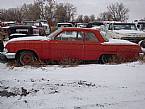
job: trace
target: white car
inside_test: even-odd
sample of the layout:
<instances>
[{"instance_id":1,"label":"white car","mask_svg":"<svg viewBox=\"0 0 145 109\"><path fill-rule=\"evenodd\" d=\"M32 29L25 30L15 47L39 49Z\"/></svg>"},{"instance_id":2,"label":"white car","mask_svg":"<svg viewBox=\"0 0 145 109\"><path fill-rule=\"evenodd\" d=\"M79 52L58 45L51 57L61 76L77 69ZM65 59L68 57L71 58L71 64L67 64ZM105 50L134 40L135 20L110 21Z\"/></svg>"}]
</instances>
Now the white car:
<instances>
[{"instance_id":1,"label":"white car","mask_svg":"<svg viewBox=\"0 0 145 109\"><path fill-rule=\"evenodd\" d=\"M100 30L102 25L104 25L104 22L98 21L94 22L92 22L88 23L86 27L88 28L92 28L95 29Z\"/></svg>"},{"instance_id":2,"label":"white car","mask_svg":"<svg viewBox=\"0 0 145 109\"><path fill-rule=\"evenodd\" d=\"M139 21L137 24L137 26L140 30L145 32L145 21Z\"/></svg>"},{"instance_id":3,"label":"white car","mask_svg":"<svg viewBox=\"0 0 145 109\"><path fill-rule=\"evenodd\" d=\"M136 23L110 23L107 28L106 33L106 35L112 38L119 39L129 40L129 41L137 43L140 41L145 39L145 33L142 31L138 30L135 24Z\"/></svg>"},{"instance_id":4,"label":"white car","mask_svg":"<svg viewBox=\"0 0 145 109\"><path fill-rule=\"evenodd\" d=\"M57 27L56 28L58 29L66 27L71 27L75 26L71 23L57 23Z\"/></svg>"},{"instance_id":5,"label":"white car","mask_svg":"<svg viewBox=\"0 0 145 109\"><path fill-rule=\"evenodd\" d=\"M43 29L46 35L49 35L51 32L51 28L47 21L48 20L37 20L34 24L34 26L39 27L37 28Z\"/></svg>"},{"instance_id":6,"label":"white car","mask_svg":"<svg viewBox=\"0 0 145 109\"><path fill-rule=\"evenodd\" d=\"M86 28L87 24L88 23L76 23L76 25L75 26L79 28Z\"/></svg>"}]
</instances>

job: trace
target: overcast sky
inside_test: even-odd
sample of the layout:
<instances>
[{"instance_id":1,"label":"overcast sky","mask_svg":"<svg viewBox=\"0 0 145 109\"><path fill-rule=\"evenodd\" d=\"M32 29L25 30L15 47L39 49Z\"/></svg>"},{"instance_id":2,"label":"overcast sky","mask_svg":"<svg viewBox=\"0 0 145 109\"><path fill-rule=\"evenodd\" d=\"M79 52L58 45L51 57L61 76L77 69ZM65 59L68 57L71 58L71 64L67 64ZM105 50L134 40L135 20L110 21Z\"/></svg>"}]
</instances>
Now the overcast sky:
<instances>
[{"instance_id":1,"label":"overcast sky","mask_svg":"<svg viewBox=\"0 0 145 109\"><path fill-rule=\"evenodd\" d=\"M145 18L145 0L54 0L60 3L61 2L65 3L69 3L73 4L76 8L77 6L77 14L89 15L94 14L95 16L100 15L98 14L105 11L107 6L112 3L117 2L122 2L128 9L129 7L130 13L129 11L130 21L132 21L130 20ZM24 3L33 3L34 0L0 0L0 8L10 8L19 7Z\"/></svg>"}]
</instances>

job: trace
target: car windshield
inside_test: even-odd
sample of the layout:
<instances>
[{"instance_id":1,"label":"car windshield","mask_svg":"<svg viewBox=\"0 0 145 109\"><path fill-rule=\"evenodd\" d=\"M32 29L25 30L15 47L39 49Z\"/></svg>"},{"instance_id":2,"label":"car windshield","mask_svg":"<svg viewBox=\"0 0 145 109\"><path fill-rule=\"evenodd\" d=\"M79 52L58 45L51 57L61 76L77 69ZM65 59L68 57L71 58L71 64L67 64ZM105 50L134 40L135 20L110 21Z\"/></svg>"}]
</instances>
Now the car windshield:
<instances>
[{"instance_id":1,"label":"car windshield","mask_svg":"<svg viewBox=\"0 0 145 109\"><path fill-rule=\"evenodd\" d=\"M137 30L137 28L135 24L131 23L113 23L115 24L110 24L109 29L110 30Z\"/></svg>"},{"instance_id":2,"label":"car windshield","mask_svg":"<svg viewBox=\"0 0 145 109\"><path fill-rule=\"evenodd\" d=\"M63 29L59 28L61 29L58 29L46 37L48 37L48 39L52 39L53 41L54 37Z\"/></svg>"},{"instance_id":3,"label":"car windshield","mask_svg":"<svg viewBox=\"0 0 145 109\"><path fill-rule=\"evenodd\" d=\"M72 24L58 24L57 27L72 27Z\"/></svg>"},{"instance_id":4,"label":"car windshield","mask_svg":"<svg viewBox=\"0 0 145 109\"><path fill-rule=\"evenodd\" d=\"M89 23L87 24L87 28L97 27L103 25L105 25L101 22L92 22L94 23Z\"/></svg>"},{"instance_id":5,"label":"car windshield","mask_svg":"<svg viewBox=\"0 0 145 109\"><path fill-rule=\"evenodd\" d=\"M104 24L100 22L94 22L96 23L92 23L93 28L95 26L100 26Z\"/></svg>"},{"instance_id":6,"label":"car windshield","mask_svg":"<svg viewBox=\"0 0 145 109\"><path fill-rule=\"evenodd\" d=\"M145 28L145 22L139 22L137 26L140 28L138 29L144 30Z\"/></svg>"},{"instance_id":7,"label":"car windshield","mask_svg":"<svg viewBox=\"0 0 145 109\"><path fill-rule=\"evenodd\" d=\"M77 27L81 27L85 28L87 25L87 23L79 23L78 22Z\"/></svg>"}]
</instances>

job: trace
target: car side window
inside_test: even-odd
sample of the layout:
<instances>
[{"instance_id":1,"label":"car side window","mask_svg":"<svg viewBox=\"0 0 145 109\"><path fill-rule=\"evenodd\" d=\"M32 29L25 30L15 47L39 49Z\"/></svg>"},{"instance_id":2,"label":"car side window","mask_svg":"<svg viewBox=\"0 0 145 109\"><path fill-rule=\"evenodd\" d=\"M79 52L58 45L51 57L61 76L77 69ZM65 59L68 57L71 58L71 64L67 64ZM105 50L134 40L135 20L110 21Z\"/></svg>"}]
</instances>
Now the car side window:
<instances>
[{"instance_id":1,"label":"car side window","mask_svg":"<svg viewBox=\"0 0 145 109\"><path fill-rule=\"evenodd\" d=\"M91 32L87 32L86 35L85 40L88 41L93 41L98 42L98 40L95 34Z\"/></svg>"},{"instance_id":2,"label":"car side window","mask_svg":"<svg viewBox=\"0 0 145 109\"><path fill-rule=\"evenodd\" d=\"M72 31L65 31L61 33L56 37L55 36L55 40L65 40L70 41L83 40L83 33L82 32Z\"/></svg>"}]
</instances>

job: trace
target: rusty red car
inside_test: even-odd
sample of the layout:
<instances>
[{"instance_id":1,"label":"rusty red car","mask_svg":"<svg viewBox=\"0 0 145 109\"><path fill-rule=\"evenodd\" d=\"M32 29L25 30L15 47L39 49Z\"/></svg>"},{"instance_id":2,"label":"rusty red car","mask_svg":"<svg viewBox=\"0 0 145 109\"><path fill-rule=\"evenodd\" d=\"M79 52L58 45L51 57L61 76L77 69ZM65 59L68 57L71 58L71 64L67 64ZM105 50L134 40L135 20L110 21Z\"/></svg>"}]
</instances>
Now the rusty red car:
<instances>
[{"instance_id":1,"label":"rusty red car","mask_svg":"<svg viewBox=\"0 0 145 109\"><path fill-rule=\"evenodd\" d=\"M3 53L7 58L8 59L15 59L21 65L26 65L31 63L38 59L41 60L59 61L65 59L65 58L69 58L83 60L98 60L102 63L106 63L110 57L115 56L119 57L123 59L133 59L139 56L139 54L141 50L140 46L134 43L125 40L113 39L107 38L105 34L98 30L86 28L78 28L72 27L74 28L62 28L58 30L57 30L48 36L44 37L45 36L30 37L16 38L9 40L5 46L4 52Z\"/></svg>"}]
</instances>

